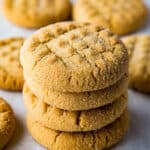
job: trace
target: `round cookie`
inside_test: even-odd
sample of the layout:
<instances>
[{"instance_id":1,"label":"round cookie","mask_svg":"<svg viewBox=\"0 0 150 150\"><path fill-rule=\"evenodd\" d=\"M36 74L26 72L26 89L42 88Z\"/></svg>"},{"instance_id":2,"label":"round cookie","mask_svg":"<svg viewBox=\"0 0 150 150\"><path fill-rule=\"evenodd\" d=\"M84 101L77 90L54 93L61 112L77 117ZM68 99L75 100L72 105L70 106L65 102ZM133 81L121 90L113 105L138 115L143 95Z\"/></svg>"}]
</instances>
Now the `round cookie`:
<instances>
[{"instance_id":1,"label":"round cookie","mask_svg":"<svg viewBox=\"0 0 150 150\"><path fill-rule=\"evenodd\" d=\"M130 61L129 62L129 86L138 90L142 92L150 93L150 35L136 35L134 36L130 36L123 39L124 42L128 49L129 57Z\"/></svg>"},{"instance_id":2,"label":"round cookie","mask_svg":"<svg viewBox=\"0 0 150 150\"><path fill-rule=\"evenodd\" d=\"M96 91L89 92L75 93L65 93L53 91L50 91L46 89L38 87L39 88L32 88L38 86L28 84L30 85L28 85L24 86L24 91L25 93L29 91L30 88L33 93L37 93L37 95L36 96L44 101L48 104L54 107L56 107L62 109L71 111L86 110L97 108L111 103L117 98L121 96L126 90L128 87L128 76L126 73L118 82L113 85L105 89L100 90Z\"/></svg>"},{"instance_id":3,"label":"round cookie","mask_svg":"<svg viewBox=\"0 0 150 150\"><path fill-rule=\"evenodd\" d=\"M123 1L125 0L116 0L118 1L110 0L99 0L101 1L93 0L78 0L73 9L73 19L77 21L83 21L90 22L96 24L101 25L110 29L115 33L121 35L129 33L134 31L141 27L145 22L147 17L148 12L147 9L142 0L126 0L126 2Z\"/></svg>"},{"instance_id":4,"label":"round cookie","mask_svg":"<svg viewBox=\"0 0 150 150\"><path fill-rule=\"evenodd\" d=\"M6 145L9 141L13 134L15 129L15 118L12 110L8 104L1 98L0 99L0 150L2 150Z\"/></svg>"},{"instance_id":5,"label":"round cookie","mask_svg":"<svg viewBox=\"0 0 150 150\"><path fill-rule=\"evenodd\" d=\"M0 88L6 90L22 90L23 84L24 84L24 80L23 76L22 67L21 67L19 58L21 46L23 45L24 39L19 37L17 38L11 38L0 40Z\"/></svg>"},{"instance_id":6,"label":"round cookie","mask_svg":"<svg viewBox=\"0 0 150 150\"><path fill-rule=\"evenodd\" d=\"M128 56L127 51L123 43L112 32L107 29L104 29L98 26L86 23L68 22L64 22L51 25L39 30L28 39L24 44L21 51L21 62L24 69L24 74L27 84L33 85L35 83L40 86L40 88L62 92L79 92L92 91L102 89L112 85L118 81L127 72L128 66Z\"/></svg>"},{"instance_id":7,"label":"round cookie","mask_svg":"<svg viewBox=\"0 0 150 150\"><path fill-rule=\"evenodd\" d=\"M90 131L100 129L105 126L111 123L119 117L120 117L123 112L127 107L127 95L125 94L116 99L113 103L106 106L95 109L84 111L68 111L56 108L49 105L45 103L41 100L36 97L32 92L28 90L28 92L24 91L24 101L27 108L28 112L34 119L35 120L39 122L43 125L49 128L60 131L73 132L86 131Z\"/></svg>"},{"instance_id":8,"label":"round cookie","mask_svg":"<svg viewBox=\"0 0 150 150\"><path fill-rule=\"evenodd\" d=\"M30 0L32 1L22 0L17 1L9 0L4 0L3 5L3 12L6 17L9 20L15 24L18 25L25 27L32 28L37 28L53 23L69 19L71 10L71 4L69 0Z\"/></svg>"},{"instance_id":9,"label":"round cookie","mask_svg":"<svg viewBox=\"0 0 150 150\"><path fill-rule=\"evenodd\" d=\"M33 118L28 115L27 120L27 126L29 131L35 140L41 144L49 149L54 150L96 150L96 149L100 150L108 148L114 145L120 141L126 132L128 128L129 121L128 112L126 111L120 118L110 125L101 129L101 130L94 131L81 133L60 132L58 131L52 130L43 126L34 120L34 118Z\"/></svg>"}]
</instances>

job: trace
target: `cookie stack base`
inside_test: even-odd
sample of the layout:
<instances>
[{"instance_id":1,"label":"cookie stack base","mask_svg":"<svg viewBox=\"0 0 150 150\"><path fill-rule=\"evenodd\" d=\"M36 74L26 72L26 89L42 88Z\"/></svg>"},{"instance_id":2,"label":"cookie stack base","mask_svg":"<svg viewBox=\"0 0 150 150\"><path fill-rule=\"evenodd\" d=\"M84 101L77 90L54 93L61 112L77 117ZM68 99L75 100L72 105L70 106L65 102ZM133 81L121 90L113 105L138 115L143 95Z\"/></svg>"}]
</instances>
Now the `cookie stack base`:
<instances>
[{"instance_id":1,"label":"cookie stack base","mask_svg":"<svg viewBox=\"0 0 150 150\"><path fill-rule=\"evenodd\" d=\"M52 150L92 150L99 149L99 150L103 149L108 148L114 145L120 141L126 132L128 128L129 122L129 117L127 109L120 118L110 125L107 126L99 130L91 132L87 132L83 133L79 132L77 133L61 132L50 129L43 126L32 118L28 115L27 118L27 126L30 133L34 139L42 145Z\"/></svg>"}]
</instances>

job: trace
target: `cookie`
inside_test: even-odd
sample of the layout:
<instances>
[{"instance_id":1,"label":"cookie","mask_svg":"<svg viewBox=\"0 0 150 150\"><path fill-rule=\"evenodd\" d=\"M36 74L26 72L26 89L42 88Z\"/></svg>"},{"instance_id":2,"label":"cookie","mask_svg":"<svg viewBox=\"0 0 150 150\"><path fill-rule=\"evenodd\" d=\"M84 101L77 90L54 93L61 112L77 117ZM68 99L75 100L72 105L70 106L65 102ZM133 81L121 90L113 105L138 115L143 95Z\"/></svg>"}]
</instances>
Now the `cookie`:
<instances>
[{"instance_id":1,"label":"cookie","mask_svg":"<svg viewBox=\"0 0 150 150\"><path fill-rule=\"evenodd\" d=\"M24 44L21 51L21 59L22 65L24 69L24 74L27 84L33 85L35 82L41 89L45 89L52 90L62 92L79 92L92 91L102 89L112 85L118 81L127 72L128 64L128 56L127 51L123 43L112 32L107 29L102 28L98 26L87 23L68 22L64 22L51 25L39 30L28 39Z\"/></svg>"},{"instance_id":2,"label":"cookie","mask_svg":"<svg viewBox=\"0 0 150 150\"><path fill-rule=\"evenodd\" d=\"M115 33L121 35L129 33L135 31L141 27L145 22L147 17L148 12L147 9L142 0L127 0L125 3L124 0L116 0L118 1L111 0L105 1L107 0L99 0L101 1L93 0L78 0L77 3L75 3L73 10L73 19L77 21L83 21L90 22L96 24L101 25L110 29Z\"/></svg>"},{"instance_id":3,"label":"cookie","mask_svg":"<svg viewBox=\"0 0 150 150\"><path fill-rule=\"evenodd\" d=\"M68 111L53 107L45 103L33 94L29 89L27 90L25 89L23 93L24 97L24 102L27 108L28 112L34 119L42 124L47 127L55 130L71 132L84 131L90 131L99 129L109 124L115 120L116 120L116 118L120 117L123 112L127 106L127 94L122 95L118 98L111 104L95 109L93 109L85 111Z\"/></svg>"},{"instance_id":4,"label":"cookie","mask_svg":"<svg viewBox=\"0 0 150 150\"><path fill-rule=\"evenodd\" d=\"M19 58L20 53L20 49L23 44L24 40L24 39L19 37L17 38L11 38L0 40L0 88L6 90L21 90L23 86L24 82L23 74L22 69Z\"/></svg>"},{"instance_id":5,"label":"cookie","mask_svg":"<svg viewBox=\"0 0 150 150\"><path fill-rule=\"evenodd\" d=\"M150 93L150 35L133 35L135 36L130 36L123 39L124 42L128 49L129 57L130 61L129 62L129 86L138 90L142 92Z\"/></svg>"},{"instance_id":6,"label":"cookie","mask_svg":"<svg viewBox=\"0 0 150 150\"><path fill-rule=\"evenodd\" d=\"M4 0L3 5L3 12L6 18L13 23L17 25L29 28L37 28L53 23L69 19L71 10L71 4L69 0L46 0L30 0L32 1L22 0L16 1Z\"/></svg>"},{"instance_id":7,"label":"cookie","mask_svg":"<svg viewBox=\"0 0 150 150\"><path fill-rule=\"evenodd\" d=\"M1 98L0 99L0 150L2 150L6 145L9 141L13 134L15 129L15 118L12 110L8 104Z\"/></svg>"},{"instance_id":8,"label":"cookie","mask_svg":"<svg viewBox=\"0 0 150 150\"><path fill-rule=\"evenodd\" d=\"M48 104L54 107L56 107L62 109L71 111L86 110L97 108L111 103L117 98L121 96L126 90L128 86L128 76L129 75L125 74L122 79L121 79L116 83L110 87L109 87L105 89L91 92L73 93L65 93L53 91L49 91L49 90L38 87L39 88L31 88L33 87L37 87L37 85L35 86L29 84L29 85L24 87L25 93L29 91L30 88L33 93L37 93L37 95L35 95L44 101Z\"/></svg>"},{"instance_id":9,"label":"cookie","mask_svg":"<svg viewBox=\"0 0 150 150\"><path fill-rule=\"evenodd\" d=\"M108 126L96 131L87 132L81 133L83 132L75 133L65 132L61 132L50 129L43 126L39 123L33 120L35 119L29 116L31 115L28 115L27 119L27 123L28 129L31 134L35 140L41 144L49 149L54 150L96 150L96 149L100 150L108 148L119 142L122 138L126 132L128 128L128 121L129 123L128 113L126 110L125 112L120 118L110 125L108 125Z\"/></svg>"}]
</instances>

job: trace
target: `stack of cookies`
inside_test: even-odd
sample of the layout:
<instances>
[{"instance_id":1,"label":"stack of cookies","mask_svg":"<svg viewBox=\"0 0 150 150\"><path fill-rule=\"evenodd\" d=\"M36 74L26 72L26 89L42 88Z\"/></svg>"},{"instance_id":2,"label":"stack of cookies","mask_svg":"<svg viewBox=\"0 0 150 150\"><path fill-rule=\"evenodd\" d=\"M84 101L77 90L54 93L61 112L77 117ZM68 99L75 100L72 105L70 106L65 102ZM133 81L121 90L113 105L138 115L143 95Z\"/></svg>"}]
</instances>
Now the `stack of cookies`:
<instances>
[{"instance_id":1,"label":"stack of cookies","mask_svg":"<svg viewBox=\"0 0 150 150\"><path fill-rule=\"evenodd\" d=\"M119 142L128 129L127 91L128 77L128 56L126 48L120 40L111 32L107 29L87 23L67 22L51 25L39 30L28 39L24 44L21 51L21 61L23 68L26 82L24 86L24 100L28 111L27 120L27 126L29 131L35 140L44 146L51 150L92 150L109 148L111 146Z\"/></svg>"}]
</instances>

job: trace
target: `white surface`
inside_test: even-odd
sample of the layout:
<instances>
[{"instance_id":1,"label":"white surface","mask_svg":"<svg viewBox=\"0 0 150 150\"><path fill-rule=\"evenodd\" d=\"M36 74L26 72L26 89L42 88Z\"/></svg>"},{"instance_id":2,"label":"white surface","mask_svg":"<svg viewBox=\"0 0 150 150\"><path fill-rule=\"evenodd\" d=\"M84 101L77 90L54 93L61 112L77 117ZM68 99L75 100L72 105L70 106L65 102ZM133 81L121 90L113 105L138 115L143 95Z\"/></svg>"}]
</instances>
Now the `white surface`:
<instances>
[{"instance_id":1,"label":"white surface","mask_svg":"<svg viewBox=\"0 0 150 150\"><path fill-rule=\"evenodd\" d=\"M113 150L149 150L150 148L150 95L146 95L133 91L129 91L129 106L131 114L131 122L130 129L128 133L122 142L113 148ZM34 141L28 133L26 128L25 121L25 117L26 113L25 108L23 102L21 93L17 93L11 92L0 91L0 96L4 97L13 108L14 109L17 120L17 130L15 135L10 143L5 150L28 150L26 149L35 150L44 150L44 148L43 148L36 143ZM14 36L28 36L34 31L17 27L11 24L0 15L0 38L2 38ZM145 27L145 28L139 31L138 33L150 33L150 18L149 21ZM150 7L150 0L147 0L147 1L148 2Z\"/></svg>"}]
</instances>

